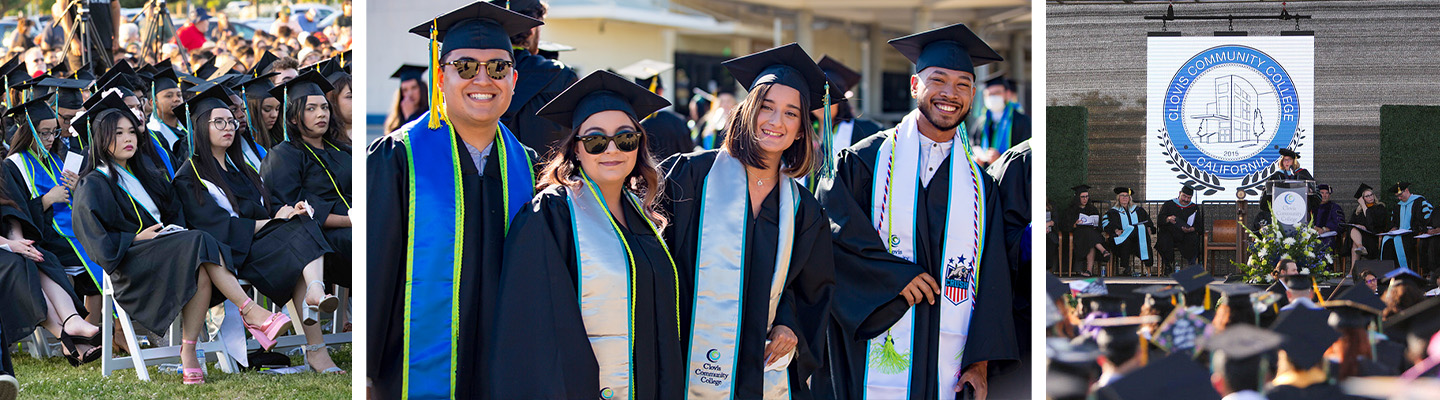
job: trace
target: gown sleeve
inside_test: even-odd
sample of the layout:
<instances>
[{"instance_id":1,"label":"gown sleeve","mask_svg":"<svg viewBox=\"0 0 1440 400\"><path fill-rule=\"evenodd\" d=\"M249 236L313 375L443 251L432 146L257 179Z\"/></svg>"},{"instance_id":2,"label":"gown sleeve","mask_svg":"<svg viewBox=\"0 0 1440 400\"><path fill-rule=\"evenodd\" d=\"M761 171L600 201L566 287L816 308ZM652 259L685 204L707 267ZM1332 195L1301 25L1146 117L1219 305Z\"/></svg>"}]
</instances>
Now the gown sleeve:
<instances>
[{"instance_id":1,"label":"gown sleeve","mask_svg":"<svg viewBox=\"0 0 1440 400\"><path fill-rule=\"evenodd\" d=\"M112 272L122 263L124 256L134 239L136 233L116 228L122 225L124 218L115 203L113 188L103 175L97 172L91 172L85 176L77 186L73 199L74 205L72 221L76 235L92 261L100 265L108 272Z\"/></svg>"},{"instance_id":2,"label":"gown sleeve","mask_svg":"<svg viewBox=\"0 0 1440 400\"><path fill-rule=\"evenodd\" d=\"M1120 212L1114 208L1105 213L1102 221L1103 231L1107 234L1119 229L1123 229Z\"/></svg>"},{"instance_id":3,"label":"gown sleeve","mask_svg":"<svg viewBox=\"0 0 1440 400\"><path fill-rule=\"evenodd\" d=\"M874 229L869 216L872 172L864 157L853 149L842 150L835 178L828 182L822 182L816 196L828 214L833 245L834 270L837 292L846 294L836 298L832 307L832 313L839 326L858 340L867 340L882 333L902 317L909 304L899 293L915 278L926 271L920 266L891 254L879 235Z\"/></svg>"},{"instance_id":4,"label":"gown sleeve","mask_svg":"<svg viewBox=\"0 0 1440 400\"><path fill-rule=\"evenodd\" d=\"M505 365L494 369L494 384L492 398L560 399L598 398L599 368L590 345L580 312L574 268L575 257L570 215L566 198L553 191L538 196L515 216L505 243L505 257L500 276L501 288L495 327L503 327L487 335L493 342L487 347L495 349L490 365Z\"/></svg>"},{"instance_id":5,"label":"gown sleeve","mask_svg":"<svg viewBox=\"0 0 1440 400\"><path fill-rule=\"evenodd\" d=\"M255 219L233 217L224 209L217 202L204 187L196 175L192 166L187 162L173 181L174 195L183 204L182 208L187 228L200 230L208 233L228 248L233 259L243 259L242 255L248 254L255 235Z\"/></svg>"},{"instance_id":6,"label":"gown sleeve","mask_svg":"<svg viewBox=\"0 0 1440 400\"><path fill-rule=\"evenodd\" d=\"M388 136L377 140L369 148L367 158L367 200L366 215L369 226L386 228L368 230L367 265L370 298L368 309L372 316L368 322L370 344L367 348L367 376L379 383L383 381L393 383L394 379L379 379L385 374L399 374L403 329L405 266L408 237L408 220L406 214L408 207L408 187L406 179L408 168L404 144L399 138ZM272 150L267 157L267 164L280 152ZM267 178L267 186L274 192L273 182Z\"/></svg>"},{"instance_id":7,"label":"gown sleeve","mask_svg":"<svg viewBox=\"0 0 1440 400\"><path fill-rule=\"evenodd\" d=\"M307 190L305 186L307 175L314 173L319 166L310 166L311 160L307 159L308 155L295 147L306 144L286 142L275 146L262 162L260 173L267 188L280 200L286 204L294 204L304 200L316 211L312 219L323 223L334 210L336 205ZM370 174L366 179L375 179L392 180L400 178L405 174L389 177ZM381 141L392 141L399 143L399 139L382 138ZM395 149L403 154L403 147Z\"/></svg>"},{"instance_id":8,"label":"gown sleeve","mask_svg":"<svg viewBox=\"0 0 1440 400\"><path fill-rule=\"evenodd\" d=\"M774 325L783 325L791 329L797 337L797 357L790 366L797 380L805 381L821 366L826 346L825 330L829 326L830 306L835 290L835 279L833 270L831 229L830 222L817 202L802 193L802 212L808 209L807 215L797 215L798 221L806 221L798 232L792 249L791 270L799 269L799 273L789 281L777 308Z\"/></svg>"}]
</instances>

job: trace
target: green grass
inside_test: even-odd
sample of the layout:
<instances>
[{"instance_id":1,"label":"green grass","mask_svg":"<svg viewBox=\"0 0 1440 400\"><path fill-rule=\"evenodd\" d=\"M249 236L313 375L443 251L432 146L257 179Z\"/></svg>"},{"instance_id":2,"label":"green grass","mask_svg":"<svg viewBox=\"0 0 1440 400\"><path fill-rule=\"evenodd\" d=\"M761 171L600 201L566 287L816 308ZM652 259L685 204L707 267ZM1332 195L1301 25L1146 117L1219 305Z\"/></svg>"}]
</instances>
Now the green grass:
<instances>
[{"instance_id":1,"label":"green grass","mask_svg":"<svg viewBox=\"0 0 1440 400\"><path fill-rule=\"evenodd\" d=\"M180 374L160 372L157 367L149 367L151 382L139 381L133 369L116 371L108 378L101 375L99 361L72 368L63 358L34 359L25 353L12 354L20 387L20 399L180 399L199 398L234 399L349 399L351 395L351 344L342 344L331 355L337 365L346 370L346 374L322 374L311 372L288 375L273 375L245 372L234 374L223 373L211 362L206 384L183 386ZM293 365L303 365L301 357L291 357Z\"/></svg>"}]
</instances>

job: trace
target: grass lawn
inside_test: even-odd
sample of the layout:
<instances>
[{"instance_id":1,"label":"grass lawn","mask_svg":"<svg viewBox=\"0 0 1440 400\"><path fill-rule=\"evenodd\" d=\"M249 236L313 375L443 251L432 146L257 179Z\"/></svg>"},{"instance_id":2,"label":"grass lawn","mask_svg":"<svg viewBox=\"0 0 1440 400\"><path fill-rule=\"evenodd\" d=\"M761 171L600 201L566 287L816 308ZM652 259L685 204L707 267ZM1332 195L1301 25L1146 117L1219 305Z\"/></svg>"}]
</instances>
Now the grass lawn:
<instances>
[{"instance_id":1,"label":"grass lawn","mask_svg":"<svg viewBox=\"0 0 1440 400\"><path fill-rule=\"evenodd\" d=\"M101 375L99 361L72 368L63 358L55 357L41 360L30 357L27 352L12 354L20 387L20 399L187 399L196 398L221 399L349 399L351 395L351 344L342 344L332 354L332 359L348 373L324 375L314 372L286 375L272 375L249 372L234 374L223 373L211 362L205 385L182 385L180 374L160 372L154 365L149 370L152 382L139 381L133 369L117 371L107 378ZM301 357L293 356L291 365L304 365Z\"/></svg>"}]
</instances>

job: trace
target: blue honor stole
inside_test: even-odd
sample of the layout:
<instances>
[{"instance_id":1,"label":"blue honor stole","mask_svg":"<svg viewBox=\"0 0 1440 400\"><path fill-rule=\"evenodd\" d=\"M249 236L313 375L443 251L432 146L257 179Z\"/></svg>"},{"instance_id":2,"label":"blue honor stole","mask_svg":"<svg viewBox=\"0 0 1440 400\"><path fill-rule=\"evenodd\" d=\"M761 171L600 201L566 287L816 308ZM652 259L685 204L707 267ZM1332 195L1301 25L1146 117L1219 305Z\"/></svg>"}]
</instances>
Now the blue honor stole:
<instances>
[{"instance_id":1,"label":"blue honor stole","mask_svg":"<svg viewBox=\"0 0 1440 400\"><path fill-rule=\"evenodd\" d=\"M167 180L172 179L176 174L176 169L173 165L171 152L163 143L163 142L156 132L152 130L147 130L152 143L165 167L167 172Z\"/></svg>"},{"instance_id":2,"label":"blue honor stole","mask_svg":"<svg viewBox=\"0 0 1440 400\"><path fill-rule=\"evenodd\" d=\"M406 149L409 193L405 296L402 384L402 398L455 398L456 373L458 362L455 342L459 329L459 287L464 249L465 198L461 162L470 162L461 156L459 142L452 127L442 117L436 129L429 129L430 119L436 117L428 112L402 129ZM505 213L505 230L513 217L533 196L534 178L529 157L518 140L504 125L500 123L495 142L499 152Z\"/></svg>"},{"instance_id":3,"label":"blue honor stole","mask_svg":"<svg viewBox=\"0 0 1440 400\"><path fill-rule=\"evenodd\" d=\"M1009 149L1011 137L1014 115L1018 108L1018 103L1014 102L1007 102L1002 114L1001 119L993 124L987 123L985 126L986 133L981 137L981 148L996 148L1003 152Z\"/></svg>"},{"instance_id":4,"label":"blue honor stole","mask_svg":"<svg viewBox=\"0 0 1440 400\"><path fill-rule=\"evenodd\" d=\"M56 186L62 184L60 177L64 168L52 157L38 158L30 150L9 157L17 166L32 199L42 196ZM103 289L102 268L90 259L73 231L72 218L72 209L69 202L52 204L51 228L60 234L80 259L96 287Z\"/></svg>"}]
</instances>

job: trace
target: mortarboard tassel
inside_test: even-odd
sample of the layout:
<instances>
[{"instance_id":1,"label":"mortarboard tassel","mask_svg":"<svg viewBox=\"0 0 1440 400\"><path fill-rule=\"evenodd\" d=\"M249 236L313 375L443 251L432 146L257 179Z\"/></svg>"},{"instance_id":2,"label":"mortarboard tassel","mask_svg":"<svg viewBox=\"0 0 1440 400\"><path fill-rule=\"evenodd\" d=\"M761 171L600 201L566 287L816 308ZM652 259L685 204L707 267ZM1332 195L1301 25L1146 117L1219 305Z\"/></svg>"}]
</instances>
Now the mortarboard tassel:
<instances>
[{"instance_id":1,"label":"mortarboard tassel","mask_svg":"<svg viewBox=\"0 0 1440 400\"><path fill-rule=\"evenodd\" d=\"M288 107L288 85L282 87L282 116ZM288 122L282 120L282 135L283 141L287 142L289 141L288 132Z\"/></svg>"},{"instance_id":2,"label":"mortarboard tassel","mask_svg":"<svg viewBox=\"0 0 1440 400\"><path fill-rule=\"evenodd\" d=\"M430 58L429 63L430 69L429 73L430 83L430 116L428 125L428 129L435 130L440 128L441 121L444 117L440 109L443 102L443 95L440 91L437 78L437 73L440 67L439 62L439 53L438 42L436 41L437 33L437 22L433 19L430 33L429 46Z\"/></svg>"},{"instance_id":3,"label":"mortarboard tassel","mask_svg":"<svg viewBox=\"0 0 1440 400\"><path fill-rule=\"evenodd\" d=\"M1315 281L1313 274L1310 278L1312 282L1312 289L1314 292L1317 299L1323 302L1325 299L1321 294L1319 290L1318 285ZM1332 297L1334 293L1332 290Z\"/></svg>"},{"instance_id":4,"label":"mortarboard tassel","mask_svg":"<svg viewBox=\"0 0 1440 400\"><path fill-rule=\"evenodd\" d=\"M1207 284L1205 288L1204 309L1208 311L1211 310L1211 287Z\"/></svg>"},{"instance_id":5,"label":"mortarboard tassel","mask_svg":"<svg viewBox=\"0 0 1440 400\"><path fill-rule=\"evenodd\" d=\"M834 177L833 135L832 116L830 110L831 103L830 88L830 84L827 79L824 89L825 90L823 99L824 112L822 112L821 152L820 157L821 161L816 178L829 179Z\"/></svg>"},{"instance_id":6,"label":"mortarboard tassel","mask_svg":"<svg viewBox=\"0 0 1440 400\"><path fill-rule=\"evenodd\" d=\"M40 154L43 158L41 160L50 158L49 150L44 147L43 143L38 135L38 133L32 119L30 118L29 113L22 110L21 113L25 114L25 118L30 131L35 141L35 146L41 148Z\"/></svg>"}]
</instances>

